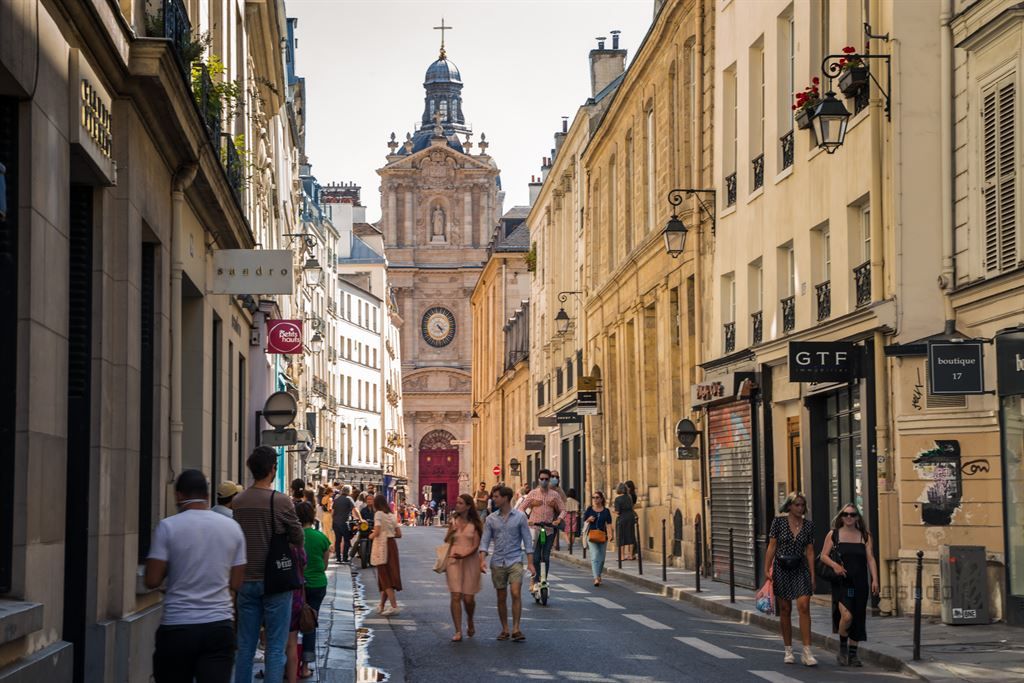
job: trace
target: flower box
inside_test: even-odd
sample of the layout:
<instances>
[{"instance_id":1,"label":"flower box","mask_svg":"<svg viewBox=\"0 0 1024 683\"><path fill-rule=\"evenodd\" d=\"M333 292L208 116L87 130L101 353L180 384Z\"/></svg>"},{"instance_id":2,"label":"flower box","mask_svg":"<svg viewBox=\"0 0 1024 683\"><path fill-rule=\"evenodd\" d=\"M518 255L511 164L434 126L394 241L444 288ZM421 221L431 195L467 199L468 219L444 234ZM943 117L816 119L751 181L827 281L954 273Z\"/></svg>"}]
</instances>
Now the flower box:
<instances>
[{"instance_id":1,"label":"flower box","mask_svg":"<svg viewBox=\"0 0 1024 683\"><path fill-rule=\"evenodd\" d=\"M798 129L805 130L811 128L814 115L813 112L813 108L809 107L805 108L801 108L797 110L794 118Z\"/></svg>"},{"instance_id":2,"label":"flower box","mask_svg":"<svg viewBox=\"0 0 1024 683\"><path fill-rule=\"evenodd\" d=\"M869 75L867 66L855 66L843 70L838 79L839 84L839 88L844 95L849 98L854 98L869 86Z\"/></svg>"}]
</instances>

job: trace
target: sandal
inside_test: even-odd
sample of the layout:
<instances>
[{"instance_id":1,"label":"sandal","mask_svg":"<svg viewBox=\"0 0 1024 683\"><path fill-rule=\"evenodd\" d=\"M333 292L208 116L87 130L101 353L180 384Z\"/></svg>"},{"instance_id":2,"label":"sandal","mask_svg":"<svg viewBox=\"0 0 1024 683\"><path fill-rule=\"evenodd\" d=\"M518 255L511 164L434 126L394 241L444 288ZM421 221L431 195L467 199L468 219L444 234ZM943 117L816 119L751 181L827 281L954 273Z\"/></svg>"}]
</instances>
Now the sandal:
<instances>
[{"instance_id":1,"label":"sandal","mask_svg":"<svg viewBox=\"0 0 1024 683\"><path fill-rule=\"evenodd\" d=\"M451 638L451 642L461 642L462 640L462 635L461 633L457 633Z\"/></svg>"},{"instance_id":2,"label":"sandal","mask_svg":"<svg viewBox=\"0 0 1024 683\"><path fill-rule=\"evenodd\" d=\"M525 635L520 631L516 631L511 634L511 637L514 642L522 642L526 640Z\"/></svg>"},{"instance_id":3,"label":"sandal","mask_svg":"<svg viewBox=\"0 0 1024 683\"><path fill-rule=\"evenodd\" d=\"M505 641L509 640L511 636L510 635L507 631L502 631L496 638L496 640L501 641Z\"/></svg>"},{"instance_id":4,"label":"sandal","mask_svg":"<svg viewBox=\"0 0 1024 683\"><path fill-rule=\"evenodd\" d=\"M475 634L475 626L471 625L467 627L467 636L472 638Z\"/></svg>"}]
</instances>

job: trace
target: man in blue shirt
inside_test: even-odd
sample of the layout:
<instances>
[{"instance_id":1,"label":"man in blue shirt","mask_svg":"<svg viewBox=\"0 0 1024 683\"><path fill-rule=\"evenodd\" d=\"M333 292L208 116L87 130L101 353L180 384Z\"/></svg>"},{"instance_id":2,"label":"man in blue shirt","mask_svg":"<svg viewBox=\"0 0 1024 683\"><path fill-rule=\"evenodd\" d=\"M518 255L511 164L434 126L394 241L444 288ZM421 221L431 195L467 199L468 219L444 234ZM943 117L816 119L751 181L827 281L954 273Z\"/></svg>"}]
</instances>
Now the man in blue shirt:
<instances>
[{"instance_id":1,"label":"man in blue shirt","mask_svg":"<svg viewBox=\"0 0 1024 683\"><path fill-rule=\"evenodd\" d=\"M513 490L506 486L499 486L492 489L492 497L497 511L486 518L480 546L481 570L486 571L487 555L492 554L491 564L492 582L497 592L498 611L502 629L497 640L525 641L525 637L520 630L520 621L522 605L523 554L525 550L529 574L535 575L532 553L533 545L526 515L522 512L511 508ZM510 589L512 596L512 632L508 627L507 595ZM493 554L490 548L493 541Z\"/></svg>"}]
</instances>

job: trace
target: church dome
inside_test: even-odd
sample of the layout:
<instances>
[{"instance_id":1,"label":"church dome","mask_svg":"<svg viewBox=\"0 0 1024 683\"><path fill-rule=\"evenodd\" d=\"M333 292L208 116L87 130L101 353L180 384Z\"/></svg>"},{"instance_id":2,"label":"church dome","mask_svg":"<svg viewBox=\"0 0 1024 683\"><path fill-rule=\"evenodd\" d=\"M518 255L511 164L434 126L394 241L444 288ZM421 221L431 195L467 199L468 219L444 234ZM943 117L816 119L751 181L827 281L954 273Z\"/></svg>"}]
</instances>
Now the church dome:
<instances>
[{"instance_id":1,"label":"church dome","mask_svg":"<svg viewBox=\"0 0 1024 683\"><path fill-rule=\"evenodd\" d=\"M445 58L441 58L431 64L426 71L425 80L425 85L436 83L461 83L461 76L459 70L454 63Z\"/></svg>"}]
</instances>

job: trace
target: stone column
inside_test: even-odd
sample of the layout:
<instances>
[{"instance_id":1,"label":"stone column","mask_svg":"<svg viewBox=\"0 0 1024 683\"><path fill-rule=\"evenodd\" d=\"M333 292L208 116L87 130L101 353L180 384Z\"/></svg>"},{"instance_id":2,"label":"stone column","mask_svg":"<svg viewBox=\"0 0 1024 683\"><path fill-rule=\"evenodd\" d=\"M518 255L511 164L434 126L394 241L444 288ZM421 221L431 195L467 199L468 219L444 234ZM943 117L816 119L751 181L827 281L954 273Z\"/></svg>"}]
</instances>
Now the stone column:
<instances>
[{"instance_id":1,"label":"stone column","mask_svg":"<svg viewBox=\"0 0 1024 683\"><path fill-rule=\"evenodd\" d=\"M385 190L388 196L386 214L384 219L386 240L389 245L398 245L397 206L397 187L390 187Z\"/></svg>"},{"instance_id":2,"label":"stone column","mask_svg":"<svg viewBox=\"0 0 1024 683\"><path fill-rule=\"evenodd\" d=\"M413 191L411 187L406 187L404 194L405 204L405 246L414 246L414 226L413 203Z\"/></svg>"},{"instance_id":3,"label":"stone column","mask_svg":"<svg viewBox=\"0 0 1024 683\"><path fill-rule=\"evenodd\" d=\"M474 246L480 246L473 233L472 226L472 191L469 186L464 190L463 197L463 212L462 239L464 244L471 244Z\"/></svg>"}]
</instances>

